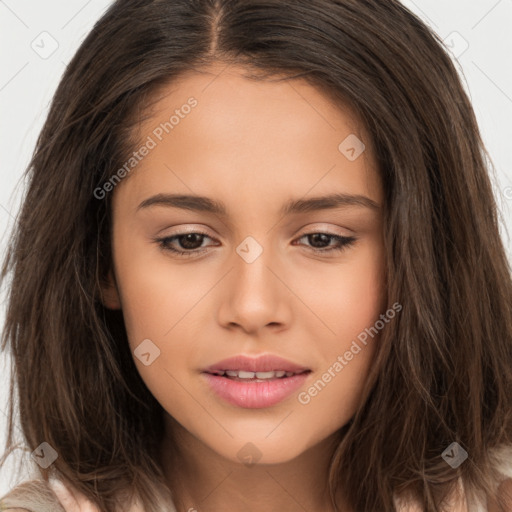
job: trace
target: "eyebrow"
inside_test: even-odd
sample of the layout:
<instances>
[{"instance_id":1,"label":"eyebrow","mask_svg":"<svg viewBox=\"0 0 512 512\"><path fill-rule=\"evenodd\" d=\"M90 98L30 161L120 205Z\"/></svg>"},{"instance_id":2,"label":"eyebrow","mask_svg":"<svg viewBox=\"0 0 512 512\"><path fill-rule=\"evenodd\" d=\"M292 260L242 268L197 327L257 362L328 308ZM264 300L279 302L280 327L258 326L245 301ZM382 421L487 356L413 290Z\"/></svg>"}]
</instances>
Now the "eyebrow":
<instances>
[{"instance_id":1,"label":"eyebrow","mask_svg":"<svg viewBox=\"0 0 512 512\"><path fill-rule=\"evenodd\" d=\"M348 207L361 207L370 209L376 211L380 210L380 206L374 201L368 197L361 195L354 195L341 193L332 194L304 199L291 200L284 204L280 210L279 215L284 216L308 212ZM152 206L164 206L214 214L225 217L229 215L226 207L223 203L204 196L176 194L157 194L142 201L137 208L137 210L148 208Z\"/></svg>"}]
</instances>

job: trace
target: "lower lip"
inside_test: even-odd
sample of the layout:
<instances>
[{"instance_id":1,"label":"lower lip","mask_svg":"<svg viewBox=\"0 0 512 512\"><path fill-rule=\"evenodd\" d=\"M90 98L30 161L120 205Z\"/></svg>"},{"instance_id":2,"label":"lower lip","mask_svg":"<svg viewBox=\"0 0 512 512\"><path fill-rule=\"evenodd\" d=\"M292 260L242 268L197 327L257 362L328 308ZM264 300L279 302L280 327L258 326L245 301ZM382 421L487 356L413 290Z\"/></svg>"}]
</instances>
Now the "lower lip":
<instances>
[{"instance_id":1,"label":"lower lip","mask_svg":"<svg viewBox=\"0 0 512 512\"><path fill-rule=\"evenodd\" d=\"M209 386L217 395L233 405L245 408L263 408L272 406L284 400L303 385L311 372L305 372L305 373L294 375L290 377L275 379L263 382L254 381L242 382L224 377L207 373L203 373Z\"/></svg>"}]
</instances>

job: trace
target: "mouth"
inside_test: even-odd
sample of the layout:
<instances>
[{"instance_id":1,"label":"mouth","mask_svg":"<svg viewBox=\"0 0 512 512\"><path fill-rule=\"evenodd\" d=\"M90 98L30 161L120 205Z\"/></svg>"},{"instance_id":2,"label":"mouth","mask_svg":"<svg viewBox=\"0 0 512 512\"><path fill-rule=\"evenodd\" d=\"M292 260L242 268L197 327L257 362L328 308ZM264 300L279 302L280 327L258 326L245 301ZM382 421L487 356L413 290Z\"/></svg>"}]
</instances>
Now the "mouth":
<instances>
[{"instance_id":1,"label":"mouth","mask_svg":"<svg viewBox=\"0 0 512 512\"><path fill-rule=\"evenodd\" d=\"M210 390L216 397L234 406L251 409L271 407L288 398L308 380L312 370L276 355L267 353L254 357L241 354L218 362L210 367L204 369L201 373Z\"/></svg>"},{"instance_id":2,"label":"mouth","mask_svg":"<svg viewBox=\"0 0 512 512\"><path fill-rule=\"evenodd\" d=\"M230 380L249 383L250 382L267 382L284 379L299 375L311 373L311 370L307 369L299 372L281 370L263 371L254 372L241 370L216 370L209 372L204 372L206 373L220 377L224 377Z\"/></svg>"},{"instance_id":3,"label":"mouth","mask_svg":"<svg viewBox=\"0 0 512 512\"><path fill-rule=\"evenodd\" d=\"M300 372L295 372L280 370L260 372L256 372L229 370L224 371L220 370L209 372L201 372L203 377L210 392L224 403L240 408L249 409L262 409L271 407L285 401L306 384L312 371L308 369Z\"/></svg>"},{"instance_id":4,"label":"mouth","mask_svg":"<svg viewBox=\"0 0 512 512\"><path fill-rule=\"evenodd\" d=\"M242 354L222 360L202 370L205 372L213 374L244 379L259 378L263 379L272 378L282 378L294 374L298 374L311 369L305 366L300 365L277 355L267 353L262 354L257 357L253 357Z\"/></svg>"}]
</instances>

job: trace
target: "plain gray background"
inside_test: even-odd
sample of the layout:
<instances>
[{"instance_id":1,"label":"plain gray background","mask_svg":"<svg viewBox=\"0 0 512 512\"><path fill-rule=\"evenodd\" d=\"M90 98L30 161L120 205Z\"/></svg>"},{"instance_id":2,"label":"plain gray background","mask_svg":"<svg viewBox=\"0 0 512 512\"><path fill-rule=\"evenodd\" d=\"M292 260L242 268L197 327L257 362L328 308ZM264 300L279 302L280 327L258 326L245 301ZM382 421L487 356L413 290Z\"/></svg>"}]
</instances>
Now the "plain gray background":
<instances>
[{"instance_id":1,"label":"plain gray background","mask_svg":"<svg viewBox=\"0 0 512 512\"><path fill-rule=\"evenodd\" d=\"M1 44L0 105L2 121L0 125L0 230L2 234L1 250L4 255L7 234L13 225L23 188L19 180L29 160L52 97L67 63L96 21L112 2L105 0L47 0L43 2L16 0L0 0L0 24ZM463 83L471 98L484 140L496 167L495 191L503 218L502 233L509 257L512 262L512 243L505 230L512 234L512 153L510 149L512 137L512 0L404 0L404 4L417 14L442 37L458 65ZM9 374L5 357L0 355L0 451L2 451L5 435L5 416ZM0 474L0 497L17 483L12 477L12 465L8 464ZM1 294L2 306L0 310L0 327L4 321L5 293ZM27 451L22 460L29 460ZM22 480L31 476L27 473Z\"/></svg>"}]
</instances>

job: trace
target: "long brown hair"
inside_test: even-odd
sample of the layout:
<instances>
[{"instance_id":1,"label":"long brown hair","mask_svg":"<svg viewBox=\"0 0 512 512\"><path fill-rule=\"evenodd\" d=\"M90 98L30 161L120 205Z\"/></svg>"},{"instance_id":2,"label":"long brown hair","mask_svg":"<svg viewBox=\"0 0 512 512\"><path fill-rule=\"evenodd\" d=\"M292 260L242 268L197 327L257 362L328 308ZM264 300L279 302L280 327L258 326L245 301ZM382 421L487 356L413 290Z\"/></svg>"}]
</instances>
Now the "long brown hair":
<instances>
[{"instance_id":1,"label":"long brown hair","mask_svg":"<svg viewBox=\"0 0 512 512\"><path fill-rule=\"evenodd\" d=\"M493 451L512 444L512 274L499 232L499 220L489 172L493 167L482 141L472 107L453 64L439 37L396 0L117 0L98 21L69 64L58 87L26 173L28 187L2 270L2 283L11 275L2 350L9 350L13 357L6 456L14 448L14 393L18 393L21 428L30 451L46 441L59 455L48 469L39 469L44 480L57 472L106 512L115 511L118 496L136 492L148 512L158 511L169 495L156 457L163 432L163 409L145 386L132 359L121 313L103 307L99 288L110 267L111 193L99 200L93 192L112 177L135 148L134 132L155 92L187 70L200 69L215 61L243 65L252 79L302 78L340 102L352 104L370 134L384 185L388 304L402 303L402 314L385 328L358 411L342 431L332 462L329 480L332 502L340 485L356 512L394 511L393 495L407 492L420 501L425 511L442 511L442 503L461 477L469 493L496 493ZM441 453L454 441L468 453L468 459L455 469L444 461Z\"/></svg>"}]
</instances>

